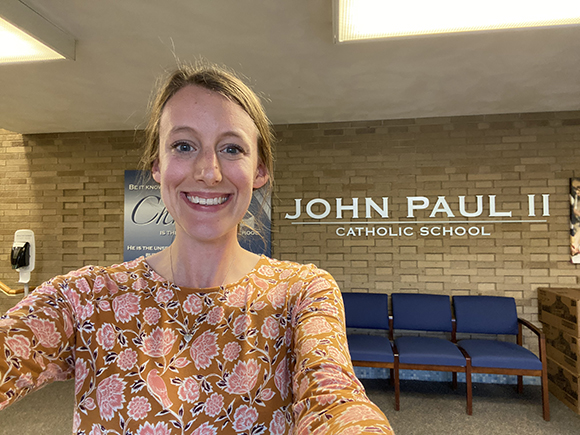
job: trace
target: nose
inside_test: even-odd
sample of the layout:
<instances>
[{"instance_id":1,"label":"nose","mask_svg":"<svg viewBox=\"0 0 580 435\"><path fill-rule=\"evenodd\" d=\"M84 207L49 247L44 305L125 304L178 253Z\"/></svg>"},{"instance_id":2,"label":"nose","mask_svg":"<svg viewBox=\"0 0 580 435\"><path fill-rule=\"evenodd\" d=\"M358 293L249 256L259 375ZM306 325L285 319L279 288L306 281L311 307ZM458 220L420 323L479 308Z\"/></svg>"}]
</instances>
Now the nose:
<instances>
[{"instance_id":1,"label":"nose","mask_svg":"<svg viewBox=\"0 0 580 435\"><path fill-rule=\"evenodd\" d=\"M203 182L209 186L217 184L222 180L221 170L219 161L215 151L211 149L206 149L199 154L195 160L194 167L194 173L197 180Z\"/></svg>"}]
</instances>

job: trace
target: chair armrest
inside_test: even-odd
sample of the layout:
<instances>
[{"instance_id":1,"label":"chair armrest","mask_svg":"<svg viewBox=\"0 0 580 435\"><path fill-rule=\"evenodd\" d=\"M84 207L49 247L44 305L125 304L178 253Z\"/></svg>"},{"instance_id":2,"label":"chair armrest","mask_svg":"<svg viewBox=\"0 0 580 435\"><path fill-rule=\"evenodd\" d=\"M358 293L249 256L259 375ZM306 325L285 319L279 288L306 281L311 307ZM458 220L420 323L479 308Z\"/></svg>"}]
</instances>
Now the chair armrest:
<instances>
[{"instance_id":1,"label":"chair armrest","mask_svg":"<svg viewBox=\"0 0 580 435\"><path fill-rule=\"evenodd\" d=\"M398 349L393 340L391 343L391 344L394 356L396 361L398 361L399 355Z\"/></svg>"},{"instance_id":2,"label":"chair armrest","mask_svg":"<svg viewBox=\"0 0 580 435\"><path fill-rule=\"evenodd\" d=\"M459 345L456 346L463 355L467 362L468 366L471 366L471 358L470 356L465 349L464 349Z\"/></svg>"},{"instance_id":3,"label":"chair armrest","mask_svg":"<svg viewBox=\"0 0 580 435\"><path fill-rule=\"evenodd\" d=\"M529 329L539 337L543 336L545 334L538 327L527 320L526 319L518 318L518 323L525 326Z\"/></svg>"},{"instance_id":4,"label":"chair armrest","mask_svg":"<svg viewBox=\"0 0 580 435\"><path fill-rule=\"evenodd\" d=\"M546 356L546 343L545 334L536 326L530 322L524 319L518 318L518 323L527 327L538 336L539 348L539 357L542 363L542 365L545 369L547 363ZM521 331L521 325L519 330ZM521 332L520 334L521 337Z\"/></svg>"}]
</instances>

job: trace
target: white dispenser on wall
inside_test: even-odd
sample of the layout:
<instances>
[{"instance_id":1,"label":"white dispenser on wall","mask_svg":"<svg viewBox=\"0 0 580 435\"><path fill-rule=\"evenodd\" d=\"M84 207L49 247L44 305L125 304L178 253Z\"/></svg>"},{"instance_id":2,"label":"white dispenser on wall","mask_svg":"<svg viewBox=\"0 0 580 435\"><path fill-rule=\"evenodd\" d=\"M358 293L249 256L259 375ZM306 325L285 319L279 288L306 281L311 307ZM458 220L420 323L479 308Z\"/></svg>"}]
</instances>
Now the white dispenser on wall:
<instances>
[{"instance_id":1,"label":"white dispenser on wall","mask_svg":"<svg viewBox=\"0 0 580 435\"><path fill-rule=\"evenodd\" d=\"M12 268L19 272L19 281L17 282L24 284L25 297L28 295L31 273L35 266L35 241L34 232L31 230L22 229L15 232L11 255L11 260Z\"/></svg>"}]
</instances>

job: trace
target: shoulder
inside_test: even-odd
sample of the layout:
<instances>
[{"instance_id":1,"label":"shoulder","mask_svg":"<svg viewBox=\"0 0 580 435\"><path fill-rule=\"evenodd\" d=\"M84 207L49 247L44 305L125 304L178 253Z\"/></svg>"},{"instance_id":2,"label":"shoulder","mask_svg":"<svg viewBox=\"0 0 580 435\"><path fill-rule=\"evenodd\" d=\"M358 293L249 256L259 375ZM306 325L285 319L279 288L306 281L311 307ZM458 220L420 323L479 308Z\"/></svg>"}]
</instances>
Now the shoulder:
<instances>
[{"instance_id":1,"label":"shoulder","mask_svg":"<svg viewBox=\"0 0 580 435\"><path fill-rule=\"evenodd\" d=\"M262 257L257 266L256 271L259 274L264 274L272 276L276 273L280 277L284 277L302 279L315 278L321 276L331 276L328 272L319 268L315 265L310 263L306 264L283 260L279 260L263 256Z\"/></svg>"},{"instance_id":2,"label":"shoulder","mask_svg":"<svg viewBox=\"0 0 580 435\"><path fill-rule=\"evenodd\" d=\"M331 274L313 264L303 264L295 262L274 259L263 256L258 265L255 272L258 277L279 284L291 286L294 289L292 293L296 292L299 288L306 290L314 288L323 288L327 289L336 288L337 284Z\"/></svg>"},{"instance_id":3,"label":"shoulder","mask_svg":"<svg viewBox=\"0 0 580 435\"><path fill-rule=\"evenodd\" d=\"M135 260L105 267L101 266L89 265L76 270L71 271L64 275L58 276L52 279L43 285L61 289L65 291L72 288L78 290L82 293L88 293L99 292L105 288L112 294L137 286L145 286L152 282L161 282L165 280L160 276L149 266L144 257L140 257Z\"/></svg>"}]
</instances>

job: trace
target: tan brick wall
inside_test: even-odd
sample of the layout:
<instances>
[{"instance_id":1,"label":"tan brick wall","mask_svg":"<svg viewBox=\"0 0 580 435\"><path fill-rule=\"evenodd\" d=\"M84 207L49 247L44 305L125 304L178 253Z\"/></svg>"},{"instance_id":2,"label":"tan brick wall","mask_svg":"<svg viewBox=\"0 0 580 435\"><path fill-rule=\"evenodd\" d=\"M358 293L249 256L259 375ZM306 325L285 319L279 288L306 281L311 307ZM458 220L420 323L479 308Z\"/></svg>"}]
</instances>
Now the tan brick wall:
<instances>
[{"instance_id":1,"label":"tan brick wall","mask_svg":"<svg viewBox=\"0 0 580 435\"><path fill-rule=\"evenodd\" d=\"M580 112L499 115L277 126L276 183L273 201L273 257L317 264L333 273L343 290L380 292L407 291L461 294L511 295L518 300L519 310L530 320L537 321L536 288L540 286L578 286L578 267L569 263L568 214L568 178L580 175ZM35 230L37 245L37 265L30 284L36 285L54 275L89 264L110 264L123 260L123 176L126 169L136 169L139 153L139 140L134 132L104 132L53 134L24 136L0 130L0 259L0 280L15 288L18 275L10 267L8 259L15 230L25 228ZM545 224L509 223L487 225L488 237L337 237L336 226L293 225L283 216L294 213L294 198L303 198L303 207L311 198L324 198L334 206L328 220L335 221L334 200L340 196L346 204L359 197L361 213L364 217L364 197L371 197L380 204L380 197L389 197L389 217L382 226L388 226L388 221L406 221L406 196L426 196L433 206L441 194L445 196L457 217L458 195L466 195L470 210L476 195L497 195L498 210L513 210L513 218L527 216L527 194L550 194L550 216ZM4 311L19 299L0 296L0 311ZM415 212L418 220L427 220L430 210ZM350 212L344 212L345 221L351 218Z\"/></svg>"},{"instance_id":2,"label":"tan brick wall","mask_svg":"<svg viewBox=\"0 0 580 435\"><path fill-rule=\"evenodd\" d=\"M520 314L537 323L536 289L540 286L578 286L579 266L570 264L569 245L569 177L580 177L580 112L560 112L377 121L277 126L278 145L276 168L276 192L273 209L273 250L278 257L304 262L313 262L333 273L343 291L384 292L406 291L457 294L509 295L517 298ZM359 221L364 221L364 197L371 197L380 205L382 197L389 197L389 219L383 219L375 213L371 220L385 223L368 227L393 226L393 232L407 224L389 225L389 221L408 221L406 196L425 196L431 201L429 209L415 212L416 220L429 220L429 215L439 196L445 196L457 219L466 219L458 213L459 195L466 195L467 211L475 211L475 195L484 195L484 213L475 220L489 219L488 195L496 195L497 211L513 211L512 219L547 219L546 223L506 223L482 224L489 236L469 237L418 236L420 225L413 225L414 237L340 237L335 233L338 227L367 227L362 225L296 225L284 215L295 213L295 199L302 198L302 214L298 221L316 221L306 215L304 209L309 200L320 197L332 204L332 212L324 221L336 221L335 197L343 198L343 204L352 204L352 197L359 198ZM536 218L528 217L528 194L536 194ZM542 217L542 194L550 194L550 217ZM439 213L431 220L449 220L445 214ZM352 213L343 212L343 221L351 221ZM322 208L313 209L318 214Z\"/></svg>"},{"instance_id":3,"label":"tan brick wall","mask_svg":"<svg viewBox=\"0 0 580 435\"><path fill-rule=\"evenodd\" d=\"M18 288L18 274L10 268L9 257L15 231L19 229L30 229L35 232L36 248L36 265L31 278L31 286L37 285L48 278L88 264L110 264L122 261L123 237L124 169L136 169L139 153L139 147L135 132L104 132L53 134L24 136L0 130L0 259L0 280L13 288ZM16 297L10 298L0 294L0 312L4 311L21 298Z\"/></svg>"}]
</instances>

